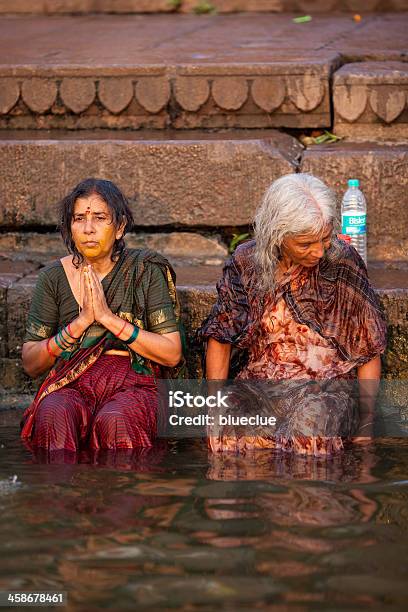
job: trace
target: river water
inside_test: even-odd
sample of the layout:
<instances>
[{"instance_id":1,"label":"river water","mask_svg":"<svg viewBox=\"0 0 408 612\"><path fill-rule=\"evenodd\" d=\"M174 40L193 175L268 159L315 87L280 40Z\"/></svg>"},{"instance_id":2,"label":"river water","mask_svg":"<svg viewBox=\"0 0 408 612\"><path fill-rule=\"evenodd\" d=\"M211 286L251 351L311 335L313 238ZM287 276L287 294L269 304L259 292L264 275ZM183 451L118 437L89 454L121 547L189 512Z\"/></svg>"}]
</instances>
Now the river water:
<instances>
[{"instance_id":1,"label":"river water","mask_svg":"<svg viewBox=\"0 0 408 612\"><path fill-rule=\"evenodd\" d=\"M0 454L0 591L67 591L67 610L217 610L405 610L408 604L408 439L378 439L363 447L349 448L333 459L295 458L264 450L243 456L208 456L204 440L161 441L152 452L132 453L33 456L20 444L16 424L3 419Z\"/></svg>"}]
</instances>

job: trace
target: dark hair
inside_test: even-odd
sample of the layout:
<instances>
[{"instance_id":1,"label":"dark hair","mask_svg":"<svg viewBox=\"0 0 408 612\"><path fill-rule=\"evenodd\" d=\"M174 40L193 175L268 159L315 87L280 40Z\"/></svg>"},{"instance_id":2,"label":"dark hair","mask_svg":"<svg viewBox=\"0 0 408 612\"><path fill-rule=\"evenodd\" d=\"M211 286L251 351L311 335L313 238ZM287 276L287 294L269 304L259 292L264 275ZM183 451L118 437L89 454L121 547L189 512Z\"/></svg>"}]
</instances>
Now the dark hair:
<instances>
[{"instance_id":1,"label":"dark hair","mask_svg":"<svg viewBox=\"0 0 408 612\"><path fill-rule=\"evenodd\" d=\"M87 197L93 194L97 194L107 205L112 214L112 221L117 229L123 220L126 219L126 224L122 238L115 240L111 257L112 261L115 261L123 251L125 247L125 242L123 237L127 231L131 229L134 223L133 216L126 198L117 186L112 181L93 178L89 178L80 182L60 203L60 221L59 228L64 242L69 252L73 254L73 263L76 268L82 263L84 259L77 249L72 237L71 224L74 212L74 208L76 200L82 197Z\"/></svg>"}]
</instances>

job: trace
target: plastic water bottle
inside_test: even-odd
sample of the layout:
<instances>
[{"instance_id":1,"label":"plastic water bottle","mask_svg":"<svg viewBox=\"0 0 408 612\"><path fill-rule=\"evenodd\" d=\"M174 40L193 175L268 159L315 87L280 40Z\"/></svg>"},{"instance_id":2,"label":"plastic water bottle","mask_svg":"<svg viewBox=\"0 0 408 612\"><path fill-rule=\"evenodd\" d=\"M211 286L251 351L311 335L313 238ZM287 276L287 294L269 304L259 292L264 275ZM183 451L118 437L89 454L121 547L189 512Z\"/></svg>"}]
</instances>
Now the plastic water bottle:
<instances>
[{"instance_id":1,"label":"plastic water bottle","mask_svg":"<svg viewBox=\"0 0 408 612\"><path fill-rule=\"evenodd\" d=\"M342 234L350 236L352 245L358 252L367 265L367 245L366 222L366 212L367 210L365 197L359 187L359 180L351 178L348 182L348 188L344 195L341 208L342 226Z\"/></svg>"}]
</instances>

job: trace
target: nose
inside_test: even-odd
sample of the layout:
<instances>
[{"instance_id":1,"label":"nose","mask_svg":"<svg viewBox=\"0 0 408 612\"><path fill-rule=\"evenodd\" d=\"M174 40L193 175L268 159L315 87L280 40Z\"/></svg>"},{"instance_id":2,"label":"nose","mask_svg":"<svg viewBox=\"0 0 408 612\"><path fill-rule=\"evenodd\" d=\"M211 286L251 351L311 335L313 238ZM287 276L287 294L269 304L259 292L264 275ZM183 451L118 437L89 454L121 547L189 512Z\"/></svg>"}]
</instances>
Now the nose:
<instances>
[{"instance_id":1,"label":"nose","mask_svg":"<svg viewBox=\"0 0 408 612\"><path fill-rule=\"evenodd\" d=\"M313 257L318 258L320 258L319 259L323 257L325 249L322 241L318 241L320 242L316 242L313 246L312 253Z\"/></svg>"},{"instance_id":2,"label":"nose","mask_svg":"<svg viewBox=\"0 0 408 612\"><path fill-rule=\"evenodd\" d=\"M94 233L94 226L93 221L91 215L87 215L85 218L84 231L86 234Z\"/></svg>"}]
</instances>

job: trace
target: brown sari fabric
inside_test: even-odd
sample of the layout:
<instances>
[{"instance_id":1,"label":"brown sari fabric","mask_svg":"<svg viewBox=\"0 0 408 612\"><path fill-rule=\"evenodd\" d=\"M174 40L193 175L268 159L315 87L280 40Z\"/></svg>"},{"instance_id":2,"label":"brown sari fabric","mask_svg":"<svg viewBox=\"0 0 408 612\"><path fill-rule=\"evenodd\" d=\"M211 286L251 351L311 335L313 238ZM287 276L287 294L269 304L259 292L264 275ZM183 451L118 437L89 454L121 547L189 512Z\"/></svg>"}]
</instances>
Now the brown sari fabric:
<instances>
[{"instance_id":1,"label":"brown sari fabric","mask_svg":"<svg viewBox=\"0 0 408 612\"><path fill-rule=\"evenodd\" d=\"M198 334L202 340L212 337L222 343L229 343L238 348L239 359L232 364L229 378L238 377L230 389L228 416L264 415L277 417L276 426L245 428L233 425L209 428L208 440L211 451L246 452L255 449L272 449L317 456L329 455L343 449L343 439L352 436L358 425L358 394L353 383L356 367L372 359L384 350L386 345L386 323L374 291L368 281L366 268L356 252L348 245L335 240L320 264L310 269L294 265L278 279L273 296L269 293L262 300L256 290L256 273L253 258L255 241L243 244L226 264L223 277L217 286L219 298Z\"/></svg>"},{"instance_id":2,"label":"brown sari fabric","mask_svg":"<svg viewBox=\"0 0 408 612\"><path fill-rule=\"evenodd\" d=\"M359 365L369 361L386 348L386 321L377 297L369 282L363 261L352 247L342 241L334 239L325 256L318 265L310 269L303 283L296 283L296 275L289 275L282 280L275 299L283 297L294 320L309 327L331 343L343 360L350 360ZM243 349L248 348L261 332L260 324L265 308L265 300L260 297L256 287L257 274L253 256L256 241L252 240L239 246L232 257L227 261L222 278L217 285L218 299L210 314L198 332L199 339L205 340L211 337L222 343L228 343Z\"/></svg>"}]
</instances>

